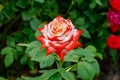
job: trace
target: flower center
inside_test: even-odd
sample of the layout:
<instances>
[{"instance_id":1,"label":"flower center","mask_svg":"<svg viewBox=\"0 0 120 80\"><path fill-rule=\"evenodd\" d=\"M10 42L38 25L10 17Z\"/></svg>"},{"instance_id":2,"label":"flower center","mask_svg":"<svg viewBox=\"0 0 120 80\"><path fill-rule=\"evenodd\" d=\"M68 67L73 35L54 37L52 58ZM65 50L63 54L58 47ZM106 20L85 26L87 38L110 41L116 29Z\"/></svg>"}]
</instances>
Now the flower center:
<instances>
[{"instance_id":1,"label":"flower center","mask_svg":"<svg viewBox=\"0 0 120 80\"><path fill-rule=\"evenodd\" d=\"M65 31L66 27L65 28L66 24L65 23L56 21L53 26L53 30L52 28L53 31L51 31L55 34L53 35L57 35Z\"/></svg>"}]
</instances>

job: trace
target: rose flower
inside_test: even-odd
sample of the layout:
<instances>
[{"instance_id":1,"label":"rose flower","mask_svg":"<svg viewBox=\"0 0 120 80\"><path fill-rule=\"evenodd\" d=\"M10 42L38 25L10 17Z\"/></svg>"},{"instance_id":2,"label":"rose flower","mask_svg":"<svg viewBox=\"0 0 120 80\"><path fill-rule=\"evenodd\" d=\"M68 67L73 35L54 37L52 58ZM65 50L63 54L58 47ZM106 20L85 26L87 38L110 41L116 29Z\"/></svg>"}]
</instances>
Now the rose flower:
<instances>
[{"instance_id":1,"label":"rose flower","mask_svg":"<svg viewBox=\"0 0 120 80\"><path fill-rule=\"evenodd\" d=\"M107 44L110 48L115 49L116 49L120 50L120 36L112 35L110 36L109 36L107 40Z\"/></svg>"},{"instance_id":2,"label":"rose flower","mask_svg":"<svg viewBox=\"0 0 120 80\"><path fill-rule=\"evenodd\" d=\"M113 9L118 12L120 12L120 0L110 0L110 5L112 8Z\"/></svg>"},{"instance_id":3,"label":"rose flower","mask_svg":"<svg viewBox=\"0 0 120 80\"><path fill-rule=\"evenodd\" d=\"M81 36L82 32L83 31L75 29L75 27L69 19L66 20L61 17L62 16L57 16L54 20L45 25L41 28L37 29L43 34L41 36L37 37L37 41L38 39L42 44L42 48L46 48L47 52L46 50L46 55L48 55L52 53L53 52L54 52L60 57L62 61L64 61L64 57L68 51L69 51L75 48L80 47L82 46L80 42L78 41L80 36Z\"/></svg>"},{"instance_id":4,"label":"rose flower","mask_svg":"<svg viewBox=\"0 0 120 80\"><path fill-rule=\"evenodd\" d=\"M118 31L118 30L120 26L120 13L113 10L109 10L107 13L107 16L110 23L110 28L112 32L114 32Z\"/></svg>"}]
</instances>

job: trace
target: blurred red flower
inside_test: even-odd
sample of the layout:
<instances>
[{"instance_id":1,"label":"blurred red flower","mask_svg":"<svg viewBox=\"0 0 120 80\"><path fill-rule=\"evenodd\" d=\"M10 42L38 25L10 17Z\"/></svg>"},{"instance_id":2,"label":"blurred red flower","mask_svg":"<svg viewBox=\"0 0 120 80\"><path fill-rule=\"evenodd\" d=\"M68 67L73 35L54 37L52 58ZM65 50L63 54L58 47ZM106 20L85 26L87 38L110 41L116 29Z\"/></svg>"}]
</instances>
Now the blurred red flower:
<instances>
[{"instance_id":1,"label":"blurred red flower","mask_svg":"<svg viewBox=\"0 0 120 80\"><path fill-rule=\"evenodd\" d=\"M118 31L118 30L120 26L120 12L117 12L113 10L109 10L107 13L107 17L110 23L110 28L112 32L114 32Z\"/></svg>"},{"instance_id":2,"label":"blurred red flower","mask_svg":"<svg viewBox=\"0 0 120 80\"><path fill-rule=\"evenodd\" d=\"M82 46L80 42L78 40L82 33L82 31L80 30L75 29L75 27L69 19L66 20L61 17L62 16L57 16L54 20L45 25L44 26L43 28L39 28L39 30L42 34L41 36L37 37L37 41L38 39L42 44L42 48L46 48L47 50L46 55L48 55L52 53L53 52L54 52L60 57L62 61L64 61L64 57L68 51L69 51L75 48L80 47Z\"/></svg>"},{"instance_id":3,"label":"blurred red flower","mask_svg":"<svg viewBox=\"0 0 120 80\"><path fill-rule=\"evenodd\" d=\"M112 8L113 9L116 11L120 12L120 0L110 0L110 5Z\"/></svg>"},{"instance_id":4,"label":"blurred red flower","mask_svg":"<svg viewBox=\"0 0 120 80\"><path fill-rule=\"evenodd\" d=\"M110 36L109 36L107 40L107 44L110 48L114 49L118 49L119 51L120 47L120 36L112 35Z\"/></svg>"}]
</instances>

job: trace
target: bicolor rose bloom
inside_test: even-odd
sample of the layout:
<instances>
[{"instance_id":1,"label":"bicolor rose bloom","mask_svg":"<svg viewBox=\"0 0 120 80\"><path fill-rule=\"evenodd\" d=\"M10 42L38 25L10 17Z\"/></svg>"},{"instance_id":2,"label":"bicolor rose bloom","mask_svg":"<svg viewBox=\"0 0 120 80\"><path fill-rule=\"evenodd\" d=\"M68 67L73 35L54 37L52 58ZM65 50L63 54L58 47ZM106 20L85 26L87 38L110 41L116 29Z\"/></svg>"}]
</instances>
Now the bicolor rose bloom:
<instances>
[{"instance_id":1,"label":"bicolor rose bloom","mask_svg":"<svg viewBox=\"0 0 120 80\"><path fill-rule=\"evenodd\" d=\"M112 32L114 32L118 31L118 30L120 26L120 12L117 12L113 10L109 10L107 13L107 17L110 23L110 28Z\"/></svg>"},{"instance_id":2,"label":"bicolor rose bloom","mask_svg":"<svg viewBox=\"0 0 120 80\"><path fill-rule=\"evenodd\" d=\"M54 20L45 25L41 28L37 29L43 34L41 36L37 37L37 41L38 39L42 44L42 48L46 48L47 52L46 50L46 55L48 55L52 53L53 52L54 52L60 57L62 61L64 61L64 57L68 51L69 51L75 48L80 47L82 46L80 42L78 41L80 36L81 36L82 32L83 31L75 29L75 27L69 19L66 20L61 17L62 16L57 16Z\"/></svg>"},{"instance_id":3,"label":"bicolor rose bloom","mask_svg":"<svg viewBox=\"0 0 120 80\"><path fill-rule=\"evenodd\" d=\"M109 36L107 40L107 44L110 48L115 49L116 49L120 50L120 36L112 35L110 36Z\"/></svg>"},{"instance_id":4,"label":"bicolor rose bloom","mask_svg":"<svg viewBox=\"0 0 120 80\"><path fill-rule=\"evenodd\" d=\"M113 9L118 12L120 12L120 0L110 0L110 5L112 8Z\"/></svg>"}]
</instances>

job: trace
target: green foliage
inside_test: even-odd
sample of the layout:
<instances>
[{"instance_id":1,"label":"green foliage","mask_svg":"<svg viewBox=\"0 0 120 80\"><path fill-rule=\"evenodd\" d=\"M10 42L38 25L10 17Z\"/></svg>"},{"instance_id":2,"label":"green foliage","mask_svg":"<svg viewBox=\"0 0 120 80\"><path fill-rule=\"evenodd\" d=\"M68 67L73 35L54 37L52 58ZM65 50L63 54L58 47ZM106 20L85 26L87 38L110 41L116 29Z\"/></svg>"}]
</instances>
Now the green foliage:
<instances>
[{"instance_id":1,"label":"green foliage","mask_svg":"<svg viewBox=\"0 0 120 80\"><path fill-rule=\"evenodd\" d=\"M116 62L116 61L118 57L117 53L118 54L117 52L119 51L110 49L110 54L111 56L113 61Z\"/></svg>"},{"instance_id":2,"label":"green foliage","mask_svg":"<svg viewBox=\"0 0 120 80\"><path fill-rule=\"evenodd\" d=\"M62 65L61 62L61 61L56 62L57 66L58 69L47 71L49 70L44 70L42 75L34 78L26 77L23 79L27 80L31 79L40 80L49 80L49 78L51 79L50 77L54 78L53 75L58 75L56 76L61 79L62 78L66 80L75 80L75 77L78 78L80 78L84 80L93 80L93 78L97 75L99 75L100 71L99 65L96 59L94 58L97 57L101 59L102 59L102 55L101 54L97 52L96 48L92 46L88 46L84 49L82 48L78 48L74 50L69 51L65 57L65 62L74 62L74 66L70 65L66 67L62 67L63 64L64 66L64 62ZM56 59L57 59L55 54L52 54L48 56L45 56L45 51L44 49L40 49L40 44L38 41L34 41L28 44L17 44L21 46L25 46L27 47L26 52L28 54L32 57L31 60L34 61L38 62L40 64L40 68L47 68L53 65L54 64ZM77 76L75 76L74 71L75 72L76 71L77 72ZM72 69L73 69L76 68L73 72ZM58 73L59 71L59 75L56 74L58 74L57 71Z\"/></svg>"},{"instance_id":3,"label":"green foliage","mask_svg":"<svg viewBox=\"0 0 120 80\"><path fill-rule=\"evenodd\" d=\"M65 61L76 62L78 62L79 58L76 54L75 56L76 52L77 51L73 50L69 52L68 53L65 57Z\"/></svg>"},{"instance_id":4,"label":"green foliage","mask_svg":"<svg viewBox=\"0 0 120 80\"><path fill-rule=\"evenodd\" d=\"M100 1L102 0L95 0L95 1L98 5L103 6L102 2Z\"/></svg>"},{"instance_id":5,"label":"green foliage","mask_svg":"<svg viewBox=\"0 0 120 80\"><path fill-rule=\"evenodd\" d=\"M93 78L95 74L95 70L94 69L89 63L85 62L80 62L82 63L78 63L78 69L77 67L78 73L78 77L80 77L84 80L93 80Z\"/></svg>"},{"instance_id":6,"label":"green foliage","mask_svg":"<svg viewBox=\"0 0 120 80\"><path fill-rule=\"evenodd\" d=\"M4 61L6 67L8 67L12 64L14 60L13 55L14 54L10 53L6 55Z\"/></svg>"},{"instance_id":7,"label":"green foliage","mask_svg":"<svg viewBox=\"0 0 120 80\"><path fill-rule=\"evenodd\" d=\"M4 62L5 66L7 67L11 66L11 65L14 61L14 54L16 54L16 50L10 47L4 47L6 48L2 49L1 54L5 55Z\"/></svg>"},{"instance_id":8,"label":"green foliage","mask_svg":"<svg viewBox=\"0 0 120 80\"><path fill-rule=\"evenodd\" d=\"M40 24L39 20L36 18L35 18L31 20L30 23L31 28L36 31L38 28L38 27Z\"/></svg>"},{"instance_id":9,"label":"green foliage","mask_svg":"<svg viewBox=\"0 0 120 80\"><path fill-rule=\"evenodd\" d=\"M53 75L59 71L56 69L52 69L54 70L50 70L44 71L43 75L42 75L38 77L32 78L28 77L24 77L25 80L47 80Z\"/></svg>"},{"instance_id":10,"label":"green foliage","mask_svg":"<svg viewBox=\"0 0 120 80\"><path fill-rule=\"evenodd\" d=\"M31 60L34 61L35 61L39 62L40 66L40 68L44 68L52 65L55 61L53 56L52 55L46 56L45 55L46 51L45 53L45 49L40 49L41 44L37 41L34 41L28 44L17 44L21 46L26 46L27 48L25 52L27 53L25 54L28 54L31 58L32 56Z\"/></svg>"},{"instance_id":11,"label":"green foliage","mask_svg":"<svg viewBox=\"0 0 120 80\"><path fill-rule=\"evenodd\" d=\"M106 55L105 49L107 48L106 43L107 38L111 33L109 29L109 26L108 21L106 17L106 13L109 9L108 4L108 0L87 0L87 2L84 0L0 0L0 54L0 67L1 65L0 72L0 79L4 79L4 77L7 79L12 80L12 79L8 77L16 75L15 78L17 80L23 80L20 78L23 78L27 80L64 80L62 79L69 80L74 80L78 78L85 80L91 80L100 73L99 65L96 59L101 60L103 59L102 55ZM36 37L41 35L41 34L37 29L52 20L59 15L60 15L67 19L68 18L70 19L77 29L79 29L83 31L80 41L82 43L83 47L84 48L79 48L69 51L65 57L65 63L61 63L57 57L54 52L52 55L50 55L46 56L46 50L40 48L41 46L40 42L36 41ZM107 52L109 52L113 60L116 61L117 59L117 52L111 50ZM31 73L31 70L36 70L35 74ZM14 72L18 72L19 73L14 73ZM23 76L26 75L27 77ZM92 46L87 46L90 45ZM38 73L41 72L43 73ZM34 76L36 77L31 77Z\"/></svg>"},{"instance_id":12,"label":"green foliage","mask_svg":"<svg viewBox=\"0 0 120 80\"><path fill-rule=\"evenodd\" d=\"M35 0L35 1L40 3L44 3L45 0Z\"/></svg>"},{"instance_id":13,"label":"green foliage","mask_svg":"<svg viewBox=\"0 0 120 80\"><path fill-rule=\"evenodd\" d=\"M2 77L0 77L0 80L6 80Z\"/></svg>"},{"instance_id":14,"label":"green foliage","mask_svg":"<svg viewBox=\"0 0 120 80\"><path fill-rule=\"evenodd\" d=\"M57 73L53 75L48 79L51 80L62 80L62 76L61 78L60 74Z\"/></svg>"},{"instance_id":15,"label":"green foliage","mask_svg":"<svg viewBox=\"0 0 120 80\"><path fill-rule=\"evenodd\" d=\"M75 75L74 77L73 73L65 71L64 69L60 68L59 73L60 71L61 76L66 80L75 80Z\"/></svg>"}]
</instances>

